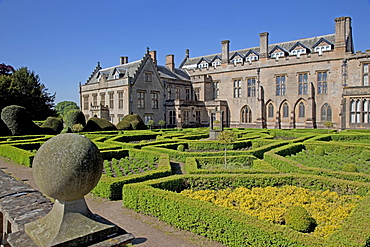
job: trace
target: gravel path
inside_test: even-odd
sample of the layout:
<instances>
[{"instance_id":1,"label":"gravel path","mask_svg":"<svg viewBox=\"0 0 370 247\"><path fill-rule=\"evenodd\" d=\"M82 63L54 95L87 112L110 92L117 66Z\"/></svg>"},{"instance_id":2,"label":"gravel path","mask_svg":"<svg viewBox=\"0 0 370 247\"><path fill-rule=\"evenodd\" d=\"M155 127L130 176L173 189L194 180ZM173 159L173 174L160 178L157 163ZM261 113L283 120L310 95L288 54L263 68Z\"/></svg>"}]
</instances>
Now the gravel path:
<instances>
[{"instance_id":1,"label":"gravel path","mask_svg":"<svg viewBox=\"0 0 370 247\"><path fill-rule=\"evenodd\" d=\"M133 246L148 247L192 247L200 246L205 247L221 247L225 246L217 242L209 240L203 237L190 232L174 228L166 223L158 220L156 218L137 213L132 210L122 207L122 201L111 201L101 198L95 197L90 194L85 197L88 205L91 211L109 220L135 236L133 243ZM0 157L0 169L8 173L35 188L37 188L32 175L32 169L12 162Z\"/></svg>"}]
</instances>

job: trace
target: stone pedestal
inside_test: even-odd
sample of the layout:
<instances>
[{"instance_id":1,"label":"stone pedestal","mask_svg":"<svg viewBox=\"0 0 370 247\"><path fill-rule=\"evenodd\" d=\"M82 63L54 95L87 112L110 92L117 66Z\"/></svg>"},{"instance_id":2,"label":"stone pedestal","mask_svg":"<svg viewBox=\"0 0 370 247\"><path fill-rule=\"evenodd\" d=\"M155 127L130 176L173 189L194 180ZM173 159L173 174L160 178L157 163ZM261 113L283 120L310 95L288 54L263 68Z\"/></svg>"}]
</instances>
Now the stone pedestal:
<instances>
[{"instance_id":1,"label":"stone pedestal","mask_svg":"<svg viewBox=\"0 0 370 247\"><path fill-rule=\"evenodd\" d=\"M209 140L217 140L217 138L219 134L222 130L218 129L214 129L210 130Z\"/></svg>"},{"instance_id":2,"label":"stone pedestal","mask_svg":"<svg viewBox=\"0 0 370 247\"><path fill-rule=\"evenodd\" d=\"M86 245L95 242L100 239L104 239L111 235L118 233L118 227L97 215L92 214L88 208L84 199L84 198L72 201L62 201L56 200L52 209L45 217L25 225L25 231L33 240L38 246L73 246Z\"/></svg>"}]
</instances>

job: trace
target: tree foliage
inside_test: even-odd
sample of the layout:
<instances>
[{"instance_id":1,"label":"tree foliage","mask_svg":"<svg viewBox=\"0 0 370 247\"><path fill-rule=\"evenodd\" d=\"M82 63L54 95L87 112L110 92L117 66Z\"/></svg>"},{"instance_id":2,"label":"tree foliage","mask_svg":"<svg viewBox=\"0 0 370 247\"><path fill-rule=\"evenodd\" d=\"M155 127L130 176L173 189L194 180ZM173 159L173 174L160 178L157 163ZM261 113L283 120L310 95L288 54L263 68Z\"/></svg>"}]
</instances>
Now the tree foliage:
<instances>
[{"instance_id":1,"label":"tree foliage","mask_svg":"<svg viewBox=\"0 0 370 247\"><path fill-rule=\"evenodd\" d=\"M79 108L77 104L75 102L71 101L61 101L63 102L59 102L56 106L55 109L57 113L58 114L64 116L66 115L66 113L72 110L79 110Z\"/></svg>"},{"instance_id":2,"label":"tree foliage","mask_svg":"<svg viewBox=\"0 0 370 247\"><path fill-rule=\"evenodd\" d=\"M55 94L51 95L47 92L47 88L41 83L38 75L36 75L34 71L29 71L26 66L15 70L12 74L6 73L0 73L0 109L10 105L17 105L25 107L30 114L33 120L45 120L46 118L55 114L53 109L54 105Z\"/></svg>"},{"instance_id":3,"label":"tree foliage","mask_svg":"<svg viewBox=\"0 0 370 247\"><path fill-rule=\"evenodd\" d=\"M3 62L1 65L0 63L0 75L12 75L10 74L14 72L14 68L12 66L4 64Z\"/></svg>"},{"instance_id":4,"label":"tree foliage","mask_svg":"<svg viewBox=\"0 0 370 247\"><path fill-rule=\"evenodd\" d=\"M224 144L225 148L225 155L224 153L225 161L225 168L227 168L227 155L226 151L227 149L227 145L230 144L234 143L237 139L236 135L231 131L222 131L218 134L217 138L220 143Z\"/></svg>"}]
</instances>

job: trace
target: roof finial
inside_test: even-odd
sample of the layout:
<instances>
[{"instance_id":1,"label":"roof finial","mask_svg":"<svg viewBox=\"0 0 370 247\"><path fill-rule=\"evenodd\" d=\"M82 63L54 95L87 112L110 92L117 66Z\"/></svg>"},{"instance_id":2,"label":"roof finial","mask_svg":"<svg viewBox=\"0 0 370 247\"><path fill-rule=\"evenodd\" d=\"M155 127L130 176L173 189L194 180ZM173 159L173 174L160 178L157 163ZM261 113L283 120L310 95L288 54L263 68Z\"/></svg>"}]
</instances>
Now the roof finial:
<instances>
[{"instance_id":1,"label":"roof finial","mask_svg":"<svg viewBox=\"0 0 370 247\"><path fill-rule=\"evenodd\" d=\"M149 54L149 47L147 47L147 54Z\"/></svg>"},{"instance_id":2,"label":"roof finial","mask_svg":"<svg viewBox=\"0 0 370 247\"><path fill-rule=\"evenodd\" d=\"M98 60L97 64L97 67L100 67L100 62Z\"/></svg>"}]
</instances>

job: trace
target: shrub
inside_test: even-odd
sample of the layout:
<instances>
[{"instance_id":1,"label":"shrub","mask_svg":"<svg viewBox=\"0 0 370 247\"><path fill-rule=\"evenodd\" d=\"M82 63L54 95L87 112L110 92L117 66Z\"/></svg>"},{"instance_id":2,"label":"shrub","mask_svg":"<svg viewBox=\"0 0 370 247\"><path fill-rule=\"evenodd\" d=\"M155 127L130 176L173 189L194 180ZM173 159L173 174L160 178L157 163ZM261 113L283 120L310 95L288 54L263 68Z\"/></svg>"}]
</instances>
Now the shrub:
<instances>
[{"instance_id":1,"label":"shrub","mask_svg":"<svg viewBox=\"0 0 370 247\"><path fill-rule=\"evenodd\" d=\"M94 117L89 119L84 129L85 132L101 131L105 131L116 130L116 127L111 123L108 120L101 118Z\"/></svg>"},{"instance_id":2,"label":"shrub","mask_svg":"<svg viewBox=\"0 0 370 247\"><path fill-rule=\"evenodd\" d=\"M72 128L73 125L78 124L82 124L84 127L86 124L86 122L84 114L79 110L72 110L68 112L67 112L65 116L65 122L66 126Z\"/></svg>"},{"instance_id":3,"label":"shrub","mask_svg":"<svg viewBox=\"0 0 370 247\"><path fill-rule=\"evenodd\" d=\"M82 131L84 128L82 124L74 124L72 127L72 131L74 132L78 132L77 133Z\"/></svg>"},{"instance_id":4,"label":"shrub","mask_svg":"<svg viewBox=\"0 0 370 247\"><path fill-rule=\"evenodd\" d=\"M128 115L124 116L122 120L124 120L130 122L131 126L134 130L139 130L146 129L146 126L141 118L138 114L131 114L133 115Z\"/></svg>"},{"instance_id":5,"label":"shrub","mask_svg":"<svg viewBox=\"0 0 370 247\"><path fill-rule=\"evenodd\" d=\"M46 134L59 134L63 129L63 122L61 119L54 117L48 117L44 123L40 126L43 133Z\"/></svg>"},{"instance_id":6,"label":"shrub","mask_svg":"<svg viewBox=\"0 0 370 247\"><path fill-rule=\"evenodd\" d=\"M177 151L183 152L185 149L184 145L182 144L181 144L177 146Z\"/></svg>"},{"instance_id":7,"label":"shrub","mask_svg":"<svg viewBox=\"0 0 370 247\"><path fill-rule=\"evenodd\" d=\"M319 146L315 148L314 153L314 154L318 156L322 156L325 155L325 151L323 147Z\"/></svg>"},{"instance_id":8,"label":"shrub","mask_svg":"<svg viewBox=\"0 0 370 247\"><path fill-rule=\"evenodd\" d=\"M304 207L300 206L294 206L290 208L289 208L284 216L285 223L286 225L294 230L301 232L308 233L306 232L311 232L315 229L316 225L316 221L315 220Z\"/></svg>"},{"instance_id":9,"label":"shrub","mask_svg":"<svg viewBox=\"0 0 370 247\"><path fill-rule=\"evenodd\" d=\"M123 120L119 122L116 126L117 129L120 130L128 130L132 129L130 122L125 120Z\"/></svg>"},{"instance_id":10,"label":"shrub","mask_svg":"<svg viewBox=\"0 0 370 247\"><path fill-rule=\"evenodd\" d=\"M345 164L342 169L344 172L358 172L358 170L355 164L349 163L351 164Z\"/></svg>"},{"instance_id":11,"label":"shrub","mask_svg":"<svg viewBox=\"0 0 370 247\"><path fill-rule=\"evenodd\" d=\"M39 127L32 121L30 116L25 107L14 105L9 105L11 106L4 107L1 113L1 118L11 132L12 135L20 135L35 134L39 133Z\"/></svg>"}]
</instances>

